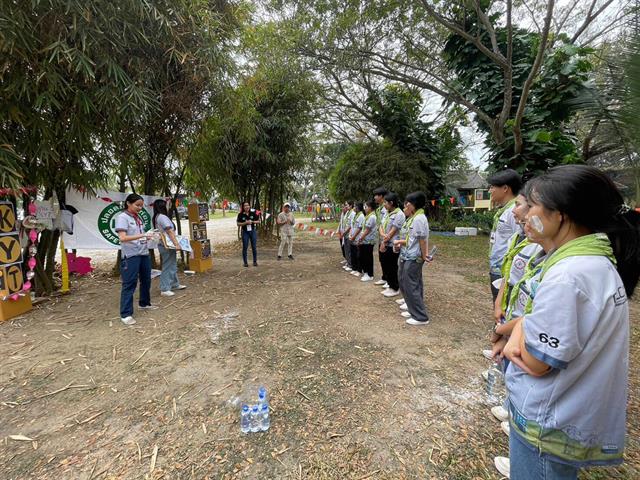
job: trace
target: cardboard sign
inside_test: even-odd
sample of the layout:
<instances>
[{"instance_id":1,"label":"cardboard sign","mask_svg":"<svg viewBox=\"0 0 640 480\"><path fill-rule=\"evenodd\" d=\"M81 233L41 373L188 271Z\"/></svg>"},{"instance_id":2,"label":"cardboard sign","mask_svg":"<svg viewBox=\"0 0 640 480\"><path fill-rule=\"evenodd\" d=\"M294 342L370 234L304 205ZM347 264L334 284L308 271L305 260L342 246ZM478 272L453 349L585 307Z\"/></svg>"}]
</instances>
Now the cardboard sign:
<instances>
[{"instance_id":1,"label":"cardboard sign","mask_svg":"<svg viewBox=\"0 0 640 480\"><path fill-rule=\"evenodd\" d=\"M13 204L9 202L0 202L0 234L4 234L14 232L17 230L15 211L14 212Z\"/></svg>"},{"instance_id":2,"label":"cardboard sign","mask_svg":"<svg viewBox=\"0 0 640 480\"><path fill-rule=\"evenodd\" d=\"M0 297L4 297L20 291L23 287L24 281L21 265L20 264L16 264L5 267L0 267Z\"/></svg>"},{"instance_id":3,"label":"cardboard sign","mask_svg":"<svg viewBox=\"0 0 640 480\"><path fill-rule=\"evenodd\" d=\"M201 222L208 221L209 219L209 207L207 203L199 203L198 206L198 215L199 219Z\"/></svg>"},{"instance_id":4,"label":"cardboard sign","mask_svg":"<svg viewBox=\"0 0 640 480\"><path fill-rule=\"evenodd\" d=\"M206 223L202 222L200 223L195 223L191 224L192 232L192 239L195 240L202 240L207 239L207 236Z\"/></svg>"},{"instance_id":5,"label":"cardboard sign","mask_svg":"<svg viewBox=\"0 0 640 480\"><path fill-rule=\"evenodd\" d=\"M47 201L35 201L36 208L36 212L35 216L39 219L53 219L57 217L54 211L54 208L51 202Z\"/></svg>"},{"instance_id":6,"label":"cardboard sign","mask_svg":"<svg viewBox=\"0 0 640 480\"><path fill-rule=\"evenodd\" d=\"M9 265L22 262L22 251L19 240L19 236L16 232L15 234L8 234L0 236L0 265Z\"/></svg>"}]
</instances>

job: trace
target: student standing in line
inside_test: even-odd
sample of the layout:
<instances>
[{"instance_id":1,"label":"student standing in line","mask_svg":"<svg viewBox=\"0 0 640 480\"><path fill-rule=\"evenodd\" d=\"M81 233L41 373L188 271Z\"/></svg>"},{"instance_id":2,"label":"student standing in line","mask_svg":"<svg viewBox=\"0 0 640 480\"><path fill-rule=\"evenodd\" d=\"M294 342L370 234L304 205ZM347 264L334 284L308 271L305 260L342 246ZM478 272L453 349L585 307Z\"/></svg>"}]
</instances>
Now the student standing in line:
<instances>
[{"instance_id":1,"label":"student standing in line","mask_svg":"<svg viewBox=\"0 0 640 480\"><path fill-rule=\"evenodd\" d=\"M353 227L353 222L355 218L355 202L351 200L347 202L348 207L348 211L345 220L345 229L342 236L344 245L345 253L346 258L347 262L343 268L346 271L350 273L353 271L353 261L351 251L351 247L350 234Z\"/></svg>"},{"instance_id":2,"label":"student standing in line","mask_svg":"<svg viewBox=\"0 0 640 480\"><path fill-rule=\"evenodd\" d=\"M522 183L520 175L513 170L508 169L495 173L487 179L490 186L491 199L494 205L500 207L495 214L490 239L490 247L489 260L491 288L494 304L498 293L502 274L501 270L504 257L508 249L509 239L519 230L512 211L515 204L515 197L519 193Z\"/></svg>"},{"instance_id":3,"label":"student standing in line","mask_svg":"<svg viewBox=\"0 0 640 480\"><path fill-rule=\"evenodd\" d=\"M426 195L422 192L414 192L406 196L404 212L406 219L398 239L394 241L394 248L400 251L398 268L399 286L406 303L407 311L401 314L409 325L421 326L429 324L429 318L424 302L424 290L422 269L425 262L432 262L428 255L429 227L427 219L424 213L424 207L426 203Z\"/></svg>"},{"instance_id":4,"label":"student standing in line","mask_svg":"<svg viewBox=\"0 0 640 480\"><path fill-rule=\"evenodd\" d=\"M344 265L348 264L347 263L347 258L345 250L344 241L344 233L346 229L346 222L348 217L349 209L349 205L345 202L342 206L340 214L338 232L338 238L340 243L341 251L343 258L344 259L340 262Z\"/></svg>"},{"instance_id":5,"label":"student standing in line","mask_svg":"<svg viewBox=\"0 0 640 480\"><path fill-rule=\"evenodd\" d=\"M358 236L359 236L363 226L365 217L363 211L364 207L362 202L355 202L354 207L354 216L349 234L350 247L351 253L352 270L351 274L360 278L362 272L362 268L357 241Z\"/></svg>"},{"instance_id":6,"label":"student standing in line","mask_svg":"<svg viewBox=\"0 0 640 480\"><path fill-rule=\"evenodd\" d=\"M283 204L283 211L279 213L277 220L280 230L281 241L279 247L277 259L281 260L285 243L288 245L288 257L291 261L294 259L292 252L293 228L295 224L295 219L290 210L290 205L288 202Z\"/></svg>"},{"instance_id":7,"label":"student standing in line","mask_svg":"<svg viewBox=\"0 0 640 480\"><path fill-rule=\"evenodd\" d=\"M385 200L384 205L387 212L383 219L379 229L380 243L379 249L384 278L387 280L388 286L382 293L385 297L392 297L400 295L398 279L398 261L399 253L393 251L393 242L398 239L401 228L405 221L405 216L400 207L400 201L397 194L390 192L385 195Z\"/></svg>"},{"instance_id":8,"label":"student standing in line","mask_svg":"<svg viewBox=\"0 0 640 480\"><path fill-rule=\"evenodd\" d=\"M132 325L136 323L133 317L133 297L139 278L140 284L139 308L144 310L157 309L158 307L151 305L150 295L151 277L151 266L147 241L154 236L153 232L145 232L144 223L139 214L144 205L143 199L140 195L133 193L125 197L125 209L115 217L115 230L118 234L121 246L121 258L120 271L122 279L122 286L120 304L121 321L126 325Z\"/></svg>"},{"instance_id":9,"label":"student standing in line","mask_svg":"<svg viewBox=\"0 0 640 480\"><path fill-rule=\"evenodd\" d=\"M640 273L640 215L629 208L611 180L597 168L581 165L567 165L554 168L532 181L527 225L555 245L538 272L520 288L528 297L523 317L514 320L511 335L503 353L511 362L505 375L511 421L509 474L512 480L575 480L579 469L594 465L614 465L622 462L625 443L629 356L629 312L628 299L634 292Z\"/></svg>"},{"instance_id":10,"label":"student standing in line","mask_svg":"<svg viewBox=\"0 0 640 480\"><path fill-rule=\"evenodd\" d=\"M161 241L158 246L162 264L162 269L160 277L160 284L161 296L175 296L174 290L182 290L187 287L180 284L177 275L177 251L181 250L175 232L175 226L168 215L166 201L162 199L157 199L153 204L154 215L153 218L153 225L155 229L159 230L162 235L167 235L176 248L172 249L165 248Z\"/></svg>"},{"instance_id":11,"label":"student standing in line","mask_svg":"<svg viewBox=\"0 0 640 480\"><path fill-rule=\"evenodd\" d=\"M373 191L374 199L376 206L375 214L376 218L377 226L380 227L383 221L387 214L387 211L384 205L384 197L388 194L388 190L383 187L379 187ZM375 285L383 285L386 289L388 286L388 284L385 272L382 266L382 252L378 251L378 258L382 272L382 276L380 280L374 282Z\"/></svg>"},{"instance_id":12,"label":"student standing in line","mask_svg":"<svg viewBox=\"0 0 640 480\"><path fill-rule=\"evenodd\" d=\"M251 209L249 202L243 202L242 208L237 217L237 225L242 228L242 255L244 267L248 267L247 251L249 243L251 244L253 260L253 266L258 267L257 258L257 236L256 225L259 224L259 216L255 209Z\"/></svg>"},{"instance_id":13,"label":"student standing in line","mask_svg":"<svg viewBox=\"0 0 640 480\"><path fill-rule=\"evenodd\" d=\"M357 242L359 250L359 260L363 273L361 281L366 282L373 280L374 276L374 263L373 252L377 236L377 226L375 213L376 204L372 200L364 203L364 210L365 216L361 232L358 237Z\"/></svg>"}]
</instances>

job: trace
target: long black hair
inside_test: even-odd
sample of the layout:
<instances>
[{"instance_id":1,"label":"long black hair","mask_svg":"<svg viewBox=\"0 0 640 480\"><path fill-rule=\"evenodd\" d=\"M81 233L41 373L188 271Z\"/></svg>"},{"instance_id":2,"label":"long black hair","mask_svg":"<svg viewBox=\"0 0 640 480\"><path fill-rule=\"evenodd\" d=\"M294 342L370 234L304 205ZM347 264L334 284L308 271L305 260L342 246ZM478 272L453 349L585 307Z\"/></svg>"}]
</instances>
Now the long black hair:
<instances>
[{"instance_id":1,"label":"long black hair","mask_svg":"<svg viewBox=\"0 0 640 480\"><path fill-rule=\"evenodd\" d=\"M355 210L356 208L356 213L363 212L364 208L364 203L362 202L356 201L354 204Z\"/></svg>"},{"instance_id":2,"label":"long black hair","mask_svg":"<svg viewBox=\"0 0 640 480\"><path fill-rule=\"evenodd\" d=\"M159 214L162 214L168 217L168 213L166 203L166 201L162 199L158 199L153 202L153 209L154 211L153 220L152 220L154 228L157 228L156 223L156 219Z\"/></svg>"},{"instance_id":3,"label":"long black hair","mask_svg":"<svg viewBox=\"0 0 640 480\"><path fill-rule=\"evenodd\" d=\"M565 214L575 223L593 232L606 233L611 242L612 248L617 261L617 269L624 284L627 296L631 297L640 277L640 214L626 206L622 196L611 179L597 168L583 165L566 165L553 168L544 174L529 181L526 190L530 199L548 209Z\"/></svg>"},{"instance_id":4,"label":"long black hair","mask_svg":"<svg viewBox=\"0 0 640 480\"><path fill-rule=\"evenodd\" d=\"M368 205L371 211L375 211L377 207L377 205L375 201L373 200L367 200L364 204Z\"/></svg>"},{"instance_id":5,"label":"long black hair","mask_svg":"<svg viewBox=\"0 0 640 480\"><path fill-rule=\"evenodd\" d=\"M415 207L416 211L422 208L426 205L426 197L425 193L420 191L416 192L409 193L405 198L405 202L411 203Z\"/></svg>"},{"instance_id":6,"label":"long black hair","mask_svg":"<svg viewBox=\"0 0 640 480\"><path fill-rule=\"evenodd\" d=\"M384 200L392 204L394 208L398 208L400 205L400 200L398 195L394 192L389 192L384 196Z\"/></svg>"}]
</instances>

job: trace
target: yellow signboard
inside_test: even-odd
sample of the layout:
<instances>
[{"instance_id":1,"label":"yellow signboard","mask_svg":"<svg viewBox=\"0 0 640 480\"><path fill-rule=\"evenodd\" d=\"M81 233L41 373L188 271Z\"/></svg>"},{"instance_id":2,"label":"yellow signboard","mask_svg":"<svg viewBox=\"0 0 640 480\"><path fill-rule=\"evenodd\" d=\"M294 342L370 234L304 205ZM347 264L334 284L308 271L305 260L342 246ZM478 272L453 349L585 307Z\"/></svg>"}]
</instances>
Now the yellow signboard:
<instances>
[{"instance_id":1,"label":"yellow signboard","mask_svg":"<svg viewBox=\"0 0 640 480\"><path fill-rule=\"evenodd\" d=\"M17 234L8 234L0 236L0 265L8 265L22 262L22 252L19 239L19 235Z\"/></svg>"},{"instance_id":2,"label":"yellow signboard","mask_svg":"<svg viewBox=\"0 0 640 480\"><path fill-rule=\"evenodd\" d=\"M8 202L0 202L0 234L10 233L16 231L16 220L14 208L12 203Z\"/></svg>"}]
</instances>

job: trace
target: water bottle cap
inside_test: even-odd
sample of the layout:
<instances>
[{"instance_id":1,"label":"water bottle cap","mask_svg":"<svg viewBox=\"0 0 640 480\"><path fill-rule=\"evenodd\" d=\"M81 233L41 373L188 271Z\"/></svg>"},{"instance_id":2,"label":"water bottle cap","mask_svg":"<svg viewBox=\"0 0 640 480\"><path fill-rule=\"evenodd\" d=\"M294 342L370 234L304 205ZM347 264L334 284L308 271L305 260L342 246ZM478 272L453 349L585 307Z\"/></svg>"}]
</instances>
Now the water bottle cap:
<instances>
[{"instance_id":1,"label":"water bottle cap","mask_svg":"<svg viewBox=\"0 0 640 480\"><path fill-rule=\"evenodd\" d=\"M242 411L247 412L249 411L249 409L248 405L243 405L242 407Z\"/></svg>"},{"instance_id":2,"label":"water bottle cap","mask_svg":"<svg viewBox=\"0 0 640 480\"><path fill-rule=\"evenodd\" d=\"M262 406L262 410L265 411L265 410L268 411L269 406L267 404L263 404Z\"/></svg>"},{"instance_id":3,"label":"water bottle cap","mask_svg":"<svg viewBox=\"0 0 640 480\"><path fill-rule=\"evenodd\" d=\"M258 410L258 405L253 405L252 410L252 411L257 412Z\"/></svg>"},{"instance_id":4,"label":"water bottle cap","mask_svg":"<svg viewBox=\"0 0 640 480\"><path fill-rule=\"evenodd\" d=\"M260 387L258 391L258 396L262 398L265 397L267 392L265 387Z\"/></svg>"}]
</instances>

